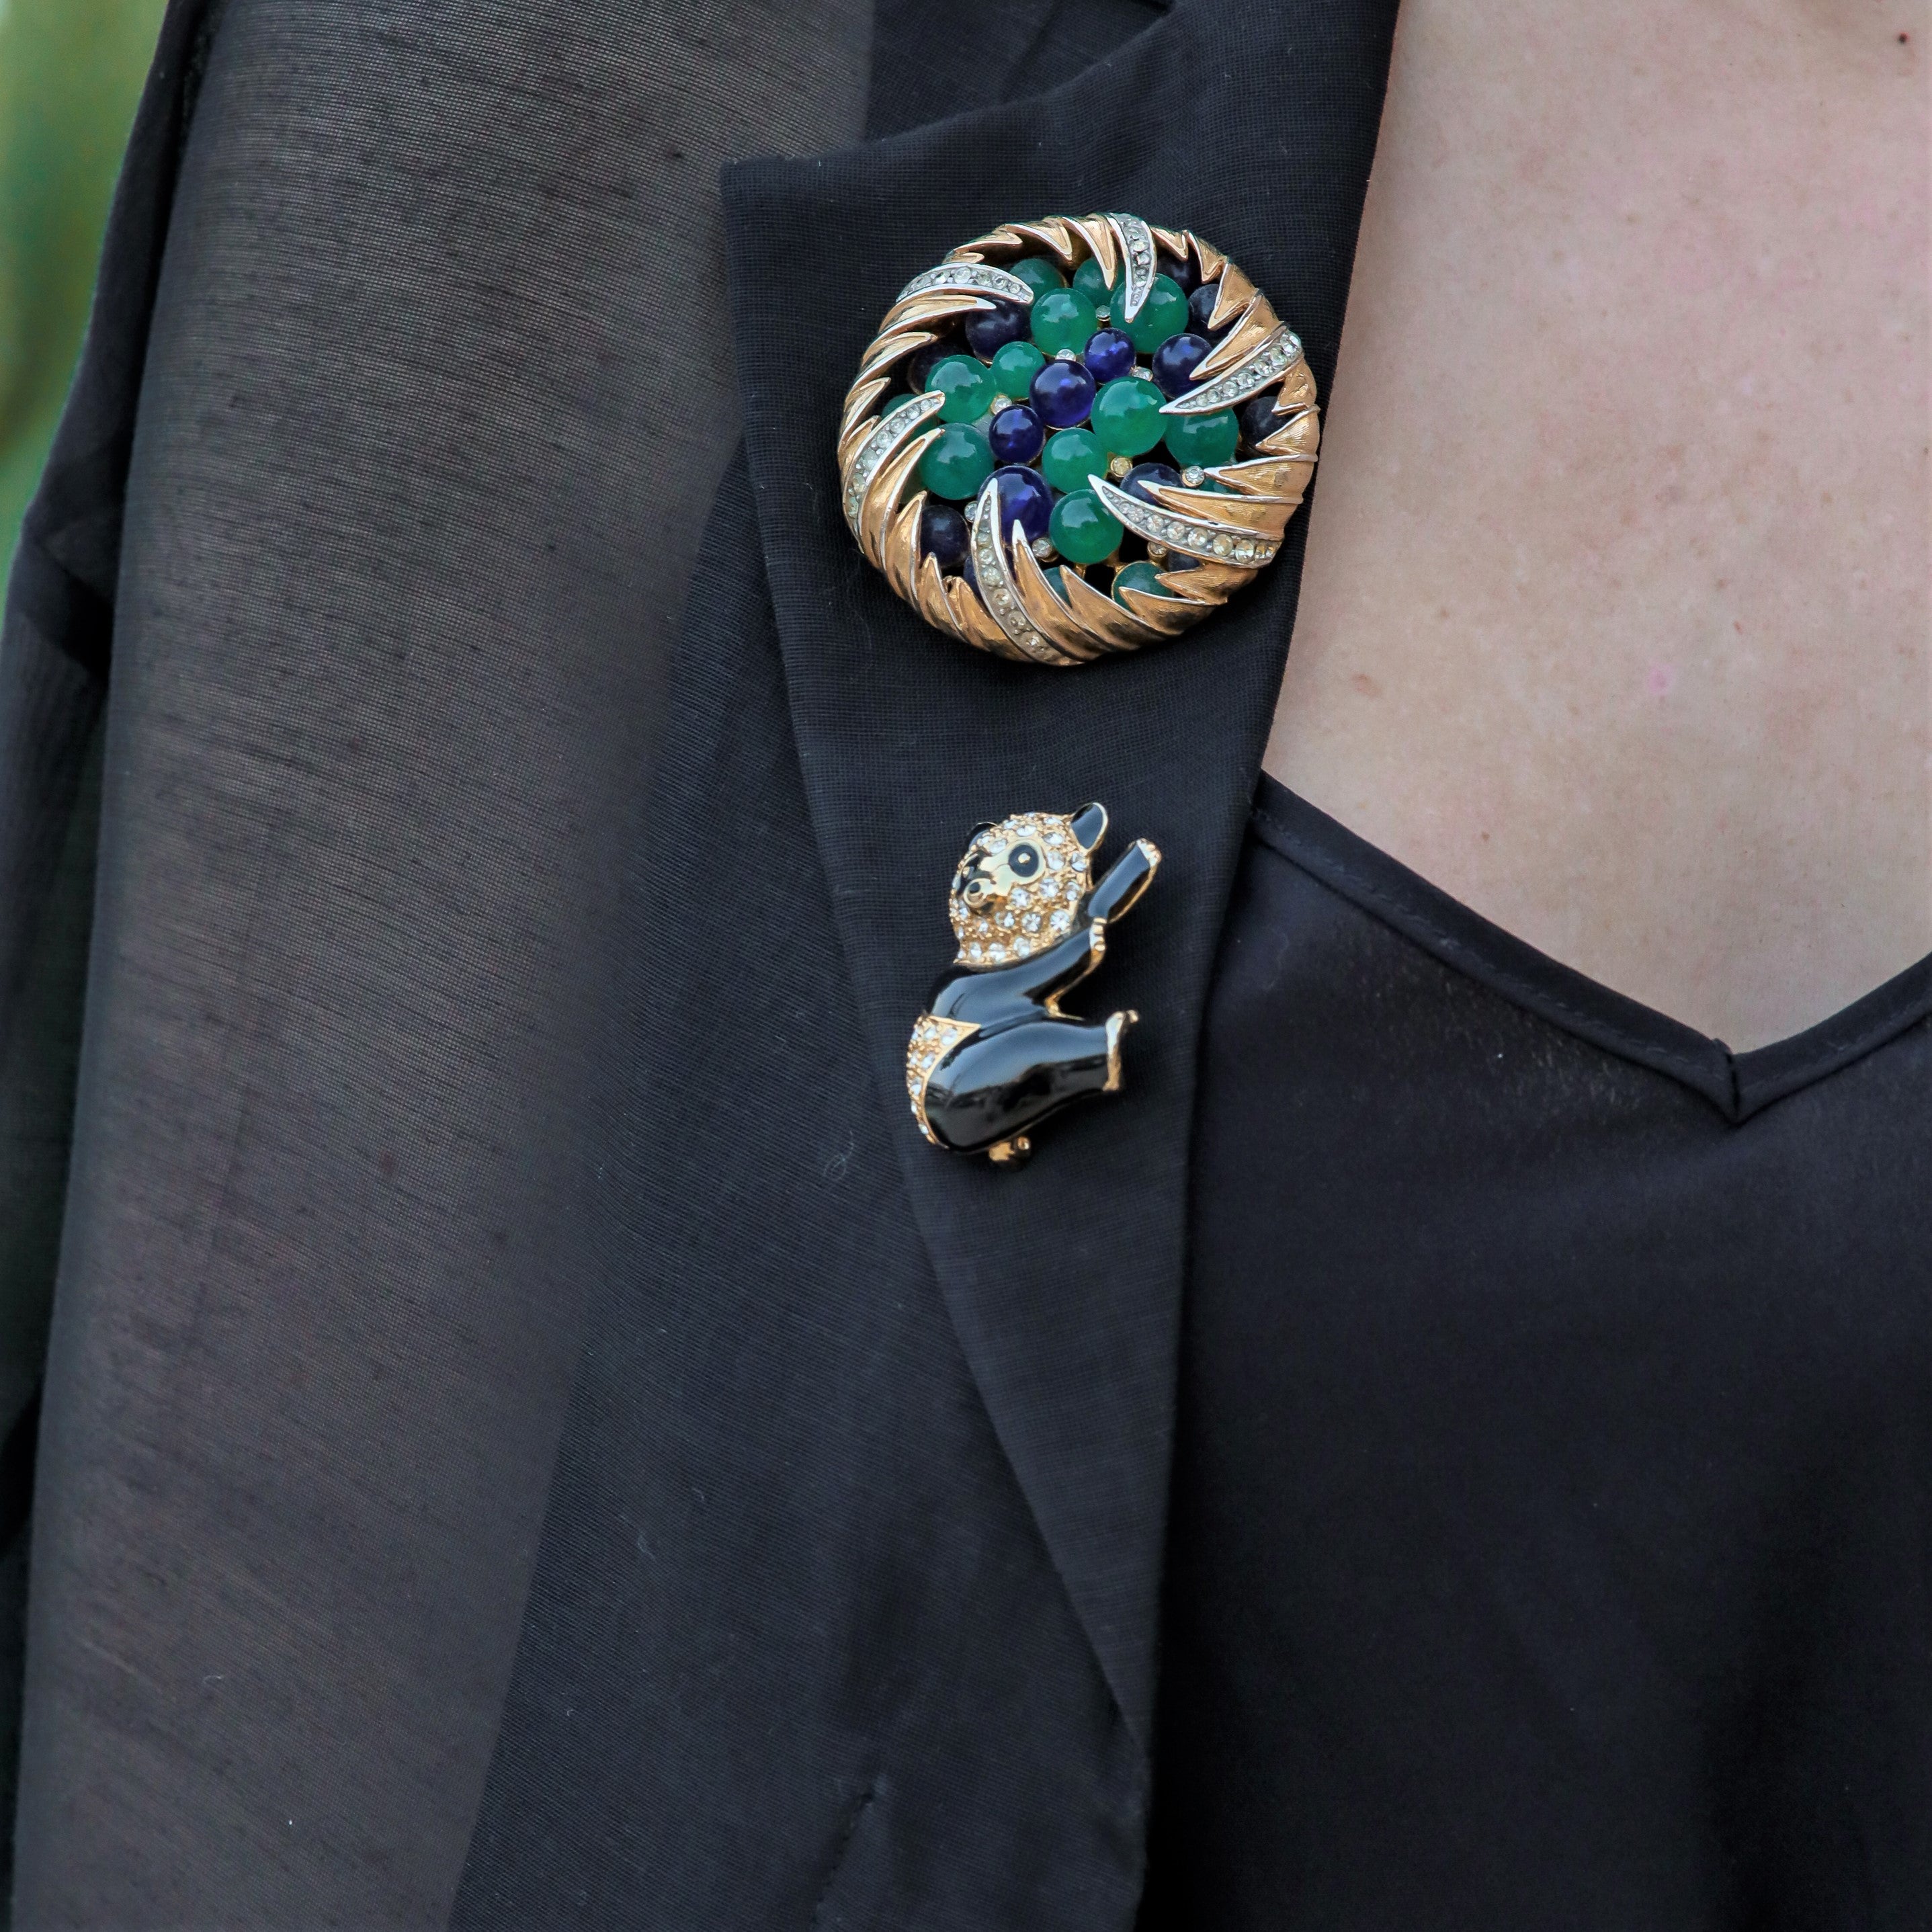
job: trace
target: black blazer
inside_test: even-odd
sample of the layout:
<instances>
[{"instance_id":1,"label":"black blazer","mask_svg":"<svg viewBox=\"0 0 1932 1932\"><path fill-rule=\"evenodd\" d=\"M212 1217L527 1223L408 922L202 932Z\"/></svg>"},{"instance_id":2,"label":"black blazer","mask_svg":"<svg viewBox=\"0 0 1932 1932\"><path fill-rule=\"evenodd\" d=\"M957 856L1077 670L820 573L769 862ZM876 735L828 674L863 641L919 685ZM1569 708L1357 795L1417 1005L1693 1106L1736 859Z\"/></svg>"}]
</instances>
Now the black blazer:
<instances>
[{"instance_id":1,"label":"black blazer","mask_svg":"<svg viewBox=\"0 0 1932 1932\"><path fill-rule=\"evenodd\" d=\"M838 517L832 455L839 404L863 346L898 287L960 241L1011 218L1118 208L1196 230L1239 260L1301 334L1324 396L1332 377L1394 27L1394 0L1181 1L1086 65L1070 64L1074 8L878 8L872 140L808 160L735 166L724 185L743 448L710 510L646 804L637 817L585 1132L591 1187L572 1237L592 1276L584 1358L563 1433L509 1694L454 1912L464 1927L1129 1928L1137 1910L1154 1772L1156 1641L1197 1036L1222 918L1291 631L1306 517L1253 589L1175 644L1071 673L1000 664L930 631L862 560ZM1018 1173L944 1156L921 1141L904 1102L905 1036L948 950L944 885L976 821L1093 798L1112 813L1112 850L1150 837L1166 863L1106 970L1106 1004L1138 1008L1124 1100L1058 1120ZM46 746L47 680L106 666L112 586L38 559L13 592L58 652L0 705L0 731ZM8 772L16 930L24 930L76 760ZM1035 46L988 100L983 44ZM173 58L184 70L200 9L176 8Z\"/></svg>"}]
</instances>

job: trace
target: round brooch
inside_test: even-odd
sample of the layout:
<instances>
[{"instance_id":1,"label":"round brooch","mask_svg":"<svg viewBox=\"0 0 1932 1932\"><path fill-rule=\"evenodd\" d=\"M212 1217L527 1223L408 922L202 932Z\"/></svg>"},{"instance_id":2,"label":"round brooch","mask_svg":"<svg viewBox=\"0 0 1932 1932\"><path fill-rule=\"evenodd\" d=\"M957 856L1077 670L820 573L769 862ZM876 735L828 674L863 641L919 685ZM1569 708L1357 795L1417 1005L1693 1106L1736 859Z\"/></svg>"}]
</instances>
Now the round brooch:
<instances>
[{"instance_id":1,"label":"round brooch","mask_svg":"<svg viewBox=\"0 0 1932 1932\"><path fill-rule=\"evenodd\" d=\"M884 317L845 400L838 447L842 509L860 546L897 592L934 626L994 655L1063 668L1138 648L1196 623L1272 561L1316 463L1320 428L1316 386L1298 338L1238 266L1193 233L1114 213L1010 224L963 246L907 284Z\"/></svg>"}]
</instances>

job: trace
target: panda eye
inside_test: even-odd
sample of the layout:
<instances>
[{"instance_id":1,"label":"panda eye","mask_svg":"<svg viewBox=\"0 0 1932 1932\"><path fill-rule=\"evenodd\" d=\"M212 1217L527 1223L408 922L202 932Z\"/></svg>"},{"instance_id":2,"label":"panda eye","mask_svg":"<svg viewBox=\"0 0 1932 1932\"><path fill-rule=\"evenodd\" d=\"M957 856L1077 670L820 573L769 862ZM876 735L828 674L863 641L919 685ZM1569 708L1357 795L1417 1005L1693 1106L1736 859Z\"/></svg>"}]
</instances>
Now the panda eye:
<instances>
[{"instance_id":1,"label":"panda eye","mask_svg":"<svg viewBox=\"0 0 1932 1932\"><path fill-rule=\"evenodd\" d=\"M1024 879L1030 878L1040 870L1041 856L1038 850L1030 844L1022 844L1015 847L1008 856L1008 867L1016 877Z\"/></svg>"}]
</instances>

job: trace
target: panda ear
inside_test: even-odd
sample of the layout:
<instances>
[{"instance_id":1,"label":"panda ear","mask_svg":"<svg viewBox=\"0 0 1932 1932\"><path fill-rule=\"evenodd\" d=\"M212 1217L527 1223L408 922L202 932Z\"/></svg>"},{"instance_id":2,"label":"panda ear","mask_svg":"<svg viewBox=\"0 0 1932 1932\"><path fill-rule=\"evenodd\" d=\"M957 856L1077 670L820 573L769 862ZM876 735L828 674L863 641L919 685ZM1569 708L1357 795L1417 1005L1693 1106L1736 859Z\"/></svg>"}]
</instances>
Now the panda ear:
<instances>
[{"instance_id":1,"label":"panda ear","mask_svg":"<svg viewBox=\"0 0 1932 1932\"><path fill-rule=\"evenodd\" d=\"M1090 802L1081 807L1071 818L1071 829L1083 849L1090 853L1104 838L1108 821L1106 808L1097 802Z\"/></svg>"}]
</instances>

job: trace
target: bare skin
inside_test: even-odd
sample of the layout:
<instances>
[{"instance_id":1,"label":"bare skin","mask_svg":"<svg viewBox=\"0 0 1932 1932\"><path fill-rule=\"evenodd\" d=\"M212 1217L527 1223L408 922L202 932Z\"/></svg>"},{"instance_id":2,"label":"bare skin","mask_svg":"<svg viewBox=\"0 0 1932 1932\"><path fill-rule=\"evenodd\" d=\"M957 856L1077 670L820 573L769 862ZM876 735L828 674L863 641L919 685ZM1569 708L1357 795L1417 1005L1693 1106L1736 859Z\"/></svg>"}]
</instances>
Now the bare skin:
<instances>
[{"instance_id":1,"label":"bare skin","mask_svg":"<svg viewBox=\"0 0 1932 1932\"><path fill-rule=\"evenodd\" d=\"M1812 1025L1932 950L1932 407L1928 358L1932 0L1406 0L1327 432L1297 632L1266 764L1282 782L1478 911L1565 963L1742 1049Z\"/></svg>"}]
</instances>

